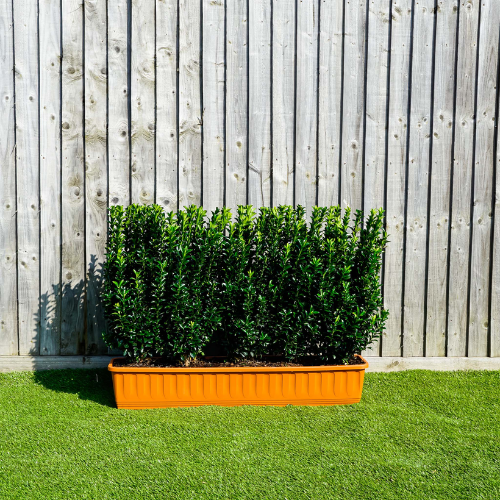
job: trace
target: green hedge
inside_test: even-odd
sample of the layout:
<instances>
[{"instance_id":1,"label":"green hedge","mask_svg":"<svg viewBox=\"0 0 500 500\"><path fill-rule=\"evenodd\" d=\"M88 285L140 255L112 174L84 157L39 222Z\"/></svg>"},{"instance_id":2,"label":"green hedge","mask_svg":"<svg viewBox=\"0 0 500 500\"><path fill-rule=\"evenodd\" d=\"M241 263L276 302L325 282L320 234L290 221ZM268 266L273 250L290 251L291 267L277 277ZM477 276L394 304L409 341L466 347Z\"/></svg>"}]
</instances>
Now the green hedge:
<instances>
[{"instance_id":1,"label":"green hedge","mask_svg":"<svg viewBox=\"0 0 500 500\"><path fill-rule=\"evenodd\" d=\"M257 358L269 354L281 355L290 360L306 356L316 356L326 363L342 363L363 350L382 333L388 313L383 307L379 278L382 254L387 241L382 210L374 211L363 221L363 213L357 210L352 219L349 209L315 207L307 224L303 207L260 208L258 216L252 206L240 206L234 221L228 208L216 209L209 219L203 208L192 206L175 213L165 213L159 205L142 206L132 205L126 208L119 206L109 208L109 234L104 272L103 297L108 323L104 339L109 347L121 349L126 356L140 361L157 354L188 365L190 360L205 353L220 354L230 358Z\"/></svg>"}]
</instances>

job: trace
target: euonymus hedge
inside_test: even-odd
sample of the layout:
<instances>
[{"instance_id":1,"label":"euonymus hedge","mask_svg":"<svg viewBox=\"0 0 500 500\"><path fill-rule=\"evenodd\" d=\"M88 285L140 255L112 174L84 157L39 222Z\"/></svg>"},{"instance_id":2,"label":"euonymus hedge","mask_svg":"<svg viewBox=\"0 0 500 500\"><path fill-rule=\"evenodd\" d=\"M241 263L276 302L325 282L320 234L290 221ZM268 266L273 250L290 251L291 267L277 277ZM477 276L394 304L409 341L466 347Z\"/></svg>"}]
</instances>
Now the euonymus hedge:
<instances>
[{"instance_id":1,"label":"euonymus hedge","mask_svg":"<svg viewBox=\"0 0 500 500\"><path fill-rule=\"evenodd\" d=\"M126 356L140 361L157 354L188 365L190 360L207 352L233 358L255 358L269 354L281 355L291 360L306 356L317 356L324 363L342 363L363 350L383 332L388 313L383 307L379 277L382 253L388 239L383 227L383 211L372 211L365 221L359 210L352 217L349 208L342 213L340 207L314 208L309 223L303 207L261 208L258 215L251 206L240 206L233 221L229 209L217 209L209 219L202 208L192 206L175 213L166 213L158 205L144 206L132 205L126 208L116 206L109 209L109 235L104 273L104 301L108 323L104 338L109 347L122 349Z\"/></svg>"}]
</instances>

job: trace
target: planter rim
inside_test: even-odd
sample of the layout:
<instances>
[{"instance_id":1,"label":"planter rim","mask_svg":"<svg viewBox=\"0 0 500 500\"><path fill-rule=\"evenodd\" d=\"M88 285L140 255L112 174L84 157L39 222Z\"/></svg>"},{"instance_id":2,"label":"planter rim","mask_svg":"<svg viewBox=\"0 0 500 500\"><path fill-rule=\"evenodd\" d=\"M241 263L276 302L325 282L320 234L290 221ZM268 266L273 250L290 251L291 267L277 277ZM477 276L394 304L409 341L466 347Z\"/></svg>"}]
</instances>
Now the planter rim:
<instances>
[{"instance_id":1,"label":"planter rim","mask_svg":"<svg viewBox=\"0 0 500 500\"><path fill-rule=\"evenodd\" d=\"M114 360L125 359L122 357L115 357L111 359L107 369L111 372L146 373L176 373L180 374L185 373L252 373L286 372L288 373L299 372L314 372L337 371L363 371L370 366L364 357L358 354L354 355L362 359L364 363L355 365L322 365L318 366L278 367L178 367L141 367L113 366Z\"/></svg>"}]
</instances>

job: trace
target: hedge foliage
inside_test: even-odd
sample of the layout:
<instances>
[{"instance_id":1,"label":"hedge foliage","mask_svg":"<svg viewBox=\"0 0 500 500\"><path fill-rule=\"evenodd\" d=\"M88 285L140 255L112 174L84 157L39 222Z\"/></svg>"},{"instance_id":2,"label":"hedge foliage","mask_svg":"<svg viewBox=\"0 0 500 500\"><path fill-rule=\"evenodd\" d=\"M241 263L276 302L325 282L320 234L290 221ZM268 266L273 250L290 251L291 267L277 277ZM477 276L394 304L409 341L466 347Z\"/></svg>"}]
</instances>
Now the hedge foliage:
<instances>
[{"instance_id":1,"label":"hedge foliage","mask_svg":"<svg viewBox=\"0 0 500 500\"><path fill-rule=\"evenodd\" d=\"M176 213L165 213L159 205L142 206L132 205L126 208L118 206L109 208L109 234L104 272L103 298L108 324L104 338L109 347L121 349L126 356L138 360L160 355L185 364L208 351L232 358L258 358L272 353L291 360L306 356L318 356L323 363L343 363L370 345L383 331L388 314L383 308L379 276L383 251L387 242L382 210L374 211L364 220L359 210L352 217L349 209L315 207L307 224L304 207L261 208L258 215L251 206L239 206L234 221L228 208L216 209L210 218L201 207L191 206Z\"/></svg>"}]
</instances>

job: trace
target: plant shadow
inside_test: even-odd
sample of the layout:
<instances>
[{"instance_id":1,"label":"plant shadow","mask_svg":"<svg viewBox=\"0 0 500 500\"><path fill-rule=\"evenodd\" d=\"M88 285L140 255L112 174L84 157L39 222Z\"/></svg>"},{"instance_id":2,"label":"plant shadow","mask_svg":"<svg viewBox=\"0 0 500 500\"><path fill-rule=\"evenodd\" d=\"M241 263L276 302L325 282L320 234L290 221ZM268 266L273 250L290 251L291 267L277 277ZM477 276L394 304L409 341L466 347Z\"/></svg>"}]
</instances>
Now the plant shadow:
<instances>
[{"instance_id":1,"label":"plant shadow","mask_svg":"<svg viewBox=\"0 0 500 500\"><path fill-rule=\"evenodd\" d=\"M106 328L106 322L103 302L101 298L103 291L103 264L99 262L97 256L91 254L86 274L85 279L76 279L68 272L63 283L52 284L51 289L41 293L37 309L34 314L35 338L39 338L40 350L39 355L94 355L119 354L115 351L110 352L104 342L102 335Z\"/></svg>"},{"instance_id":2,"label":"plant shadow","mask_svg":"<svg viewBox=\"0 0 500 500\"><path fill-rule=\"evenodd\" d=\"M85 279L76 279L66 276L67 281L52 285L52 289L40 295L39 306L35 314L36 336L40 330L40 356L33 356L34 381L52 391L77 394L79 399L92 401L107 406L116 408L111 375L105 368L93 368L86 366L79 368L58 368L58 364L64 366L68 356L78 356L82 361L82 365L88 365L93 356L122 355L119 351L109 350L102 341L102 333L106 327L103 304L101 298L103 283L103 269L96 256L91 254ZM56 360L47 367L47 355L53 355ZM107 362L106 357L98 362Z\"/></svg>"},{"instance_id":3,"label":"plant shadow","mask_svg":"<svg viewBox=\"0 0 500 500\"><path fill-rule=\"evenodd\" d=\"M51 391L76 394L80 400L92 401L100 405L109 407L116 408L111 373L106 369L97 368L95 369L67 369L34 371L34 379L36 383Z\"/></svg>"}]
</instances>

